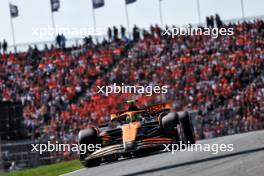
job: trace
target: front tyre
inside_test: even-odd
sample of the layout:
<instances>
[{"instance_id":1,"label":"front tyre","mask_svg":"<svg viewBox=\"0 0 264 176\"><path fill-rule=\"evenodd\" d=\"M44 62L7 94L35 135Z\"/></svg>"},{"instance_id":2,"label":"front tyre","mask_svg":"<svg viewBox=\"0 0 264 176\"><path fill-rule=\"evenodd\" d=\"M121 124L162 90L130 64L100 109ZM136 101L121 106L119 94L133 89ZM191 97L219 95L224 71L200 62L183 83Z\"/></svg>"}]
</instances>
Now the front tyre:
<instances>
[{"instance_id":1,"label":"front tyre","mask_svg":"<svg viewBox=\"0 0 264 176\"><path fill-rule=\"evenodd\" d=\"M86 145L85 147L88 148L87 146L90 144L93 144L95 146L98 140L98 138L96 130L93 128L86 128L88 129L81 130L79 133L78 138L79 146ZM101 158L98 158L89 160L85 160L85 158L91 154L93 152L91 152L87 150L85 153L81 152L80 153L79 155L81 163L86 167L92 167L99 166L101 162Z\"/></svg>"}]
</instances>

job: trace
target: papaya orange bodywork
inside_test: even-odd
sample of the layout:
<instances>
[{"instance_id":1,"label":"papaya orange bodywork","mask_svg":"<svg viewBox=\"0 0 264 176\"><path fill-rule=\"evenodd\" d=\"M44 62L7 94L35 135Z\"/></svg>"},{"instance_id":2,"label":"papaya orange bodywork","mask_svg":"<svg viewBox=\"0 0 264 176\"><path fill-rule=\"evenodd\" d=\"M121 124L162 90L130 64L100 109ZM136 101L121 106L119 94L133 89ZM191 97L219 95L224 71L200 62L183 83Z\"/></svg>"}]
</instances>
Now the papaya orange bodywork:
<instances>
[{"instance_id":1,"label":"papaya orange bodywork","mask_svg":"<svg viewBox=\"0 0 264 176\"><path fill-rule=\"evenodd\" d=\"M138 131L138 129L141 125L140 122L133 122L122 126L123 138L123 142L128 142L136 140L137 135Z\"/></svg>"}]
</instances>

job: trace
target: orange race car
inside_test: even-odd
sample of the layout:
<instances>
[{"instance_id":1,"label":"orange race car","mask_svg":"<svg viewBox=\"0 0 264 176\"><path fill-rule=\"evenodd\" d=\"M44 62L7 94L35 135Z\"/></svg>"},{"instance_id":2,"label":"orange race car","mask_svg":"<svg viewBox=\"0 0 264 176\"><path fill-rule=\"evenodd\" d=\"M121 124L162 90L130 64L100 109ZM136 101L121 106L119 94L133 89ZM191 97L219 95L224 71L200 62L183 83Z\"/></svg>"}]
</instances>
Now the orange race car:
<instances>
[{"instance_id":1,"label":"orange race car","mask_svg":"<svg viewBox=\"0 0 264 176\"><path fill-rule=\"evenodd\" d=\"M141 156L154 151L161 150L164 148L164 144L176 144L180 142L187 144L192 144L196 142L194 137L192 123L190 119L190 112L173 112L171 104L167 103L153 105L140 109L136 107L134 99L127 102L131 104L128 110L111 115L111 120L108 124L97 127L92 126L79 132L78 141L79 139L79 145L101 145L100 149L93 151L88 151L80 154L80 160L85 167L99 166L101 162L108 162L117 160L121 157L126 157Z\"/></svg>"}]
</instances>

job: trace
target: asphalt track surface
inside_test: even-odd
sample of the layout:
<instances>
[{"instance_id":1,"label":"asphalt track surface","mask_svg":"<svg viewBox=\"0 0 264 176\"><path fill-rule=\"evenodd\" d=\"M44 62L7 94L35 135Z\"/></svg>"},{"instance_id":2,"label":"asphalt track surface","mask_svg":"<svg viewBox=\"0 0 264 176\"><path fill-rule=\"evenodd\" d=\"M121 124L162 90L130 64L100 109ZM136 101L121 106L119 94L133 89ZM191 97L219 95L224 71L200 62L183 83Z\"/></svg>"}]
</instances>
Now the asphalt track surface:
<instances>
[{"instance_id":1,"label":"asphalt track surface","mask_svg":"<svg viewBox=\"0 0 264 176\"><path fill-rule=\"evenodd\" d=\"M217 154L213 154L210 152L194 152L178 151L173 154L169 152L164 152L140 158L126 159L92 168L86 168L75 171L71 173L65 174L65 176L115 176L146 175L157 176L155 175L174 176L230 176L228 175L237 176L264 176L264 130L261 131L251 132L247 133L222 137L206 140L199 141L196 143L209 144L234 144L234 150L231 152L220 152Z\"/></svg>"}]
</instances>

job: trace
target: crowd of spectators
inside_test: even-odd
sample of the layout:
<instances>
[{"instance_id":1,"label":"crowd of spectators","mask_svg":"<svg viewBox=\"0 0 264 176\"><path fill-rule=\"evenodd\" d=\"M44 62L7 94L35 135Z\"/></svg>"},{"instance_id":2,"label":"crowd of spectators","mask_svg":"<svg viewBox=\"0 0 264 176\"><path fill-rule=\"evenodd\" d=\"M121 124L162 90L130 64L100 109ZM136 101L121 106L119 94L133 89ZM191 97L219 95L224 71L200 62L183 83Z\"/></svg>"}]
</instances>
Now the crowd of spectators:
<instances>
[{"instance_id":1,"label":"crowd of spectators","mask_svg":"<svg viewBox=\"0 0 264 176\"><path fill-rule=\"evenodd\" d=\"M82 93L82 91L90 86L97 76L107 71L120 56L126 44L123 41L111 43L100 45L94 45L93 47L85 48L76 48L73 50L53 49L41 52L35 49L31 49L30 51L16 54L2 54L0 57L0 67L1 71L0 76L0 101L20 101L24 106L24 111L23 113L24 121L30 136L37 139L42 134L52 133L60 135L60 131L66 130L67 126L65 128L64 123L65 119L69 118L64 111L70 108ZM55 120L57 124L53 124ZM54 130L48 130L52 128Z\"/></svg>"},{"instance_id":2,"label":"crowd of spectators","mask_svg":"<svg viewBox=\"0 0 264 176\"><path fill-rule=\"evenodd\" d=\"M264 75L262 74L245 89L245 91L241 91L232 98L229 99L223 104L218 108L209 114L205 115L201 114L195 117L194 124L195 122L195 131L198 138L209 138L222 136L251 131L260 129L264 129Z\"/></svg>"},{"instance_id":3,"label":"crowd of spectators","mask_svg":"<svg viewBox=\"0 0 264 176\"><path fill-rule=\"evenodd\" d=\"M61 139L72 140L76 137L79 130L84 128L89 124L107 123L110 114L122 109L125 100L134 98L138 99L140 105L170 101L176 110L197 110L199 115L194 118L195 130L197 139L214 137L224 135L259 129L263 128L264 106L264 80L263 76L264 62L264 23L260 20L252 22L230 23L222 26L228 28L234 28L234 35L219 36L218 39L203 35L179 36L173 38L161 35L163 30L158 26L151 26L150 30L140 30L135 26L132 40L120 40L117 28L108 29L109 40L95 46L90 38L86 38L88 45L82 47L69 49L54 49L42 51L34 49L29 52L14 54L0 54L0 101L21 101L24 106L24 122L32 138L48 138L53 137ZM154 86L168 85L168 94L154 94L153 96L124 94L111 94L107 96L97 93L97 86L113 85L112 83L129 85ZM125 29L121 27L123 39L125 34Z\"/></svg>"}]
</instances>

